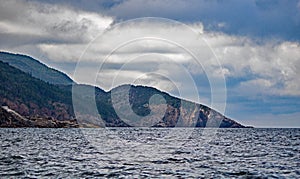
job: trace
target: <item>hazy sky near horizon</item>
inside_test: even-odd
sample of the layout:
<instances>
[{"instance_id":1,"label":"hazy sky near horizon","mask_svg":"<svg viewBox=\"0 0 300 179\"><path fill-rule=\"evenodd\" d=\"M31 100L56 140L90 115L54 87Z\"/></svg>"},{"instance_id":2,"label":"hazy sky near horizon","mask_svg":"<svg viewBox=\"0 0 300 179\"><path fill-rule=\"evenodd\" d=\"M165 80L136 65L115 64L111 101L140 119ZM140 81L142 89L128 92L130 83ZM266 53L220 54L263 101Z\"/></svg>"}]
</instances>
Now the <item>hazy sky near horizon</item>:
<instances>
[{"instance_id":1,"label":"hazy sky near horizon","mask_svg":"<svg viewBox=\"0 0 300 179\"><path fill-rule=\"evenodd\" d=\"M138 84L150 85L179 96L178 91L185 93L182 97L196 101L190 90L190 81L185 77L189 76L197 88L200 102L210 106L211 98L211 89L210 82L224 78L226 83L226 115L242 123L259 127L300 127L300 0L249 0L245 1L235 0L152 0L96 0L92 1L52 0L33 1L29 0L12 0L8 1L0 0L0 50L29 55L53 67L65 72L78 82L94 84L95 80L90 76L97 75L96 84L107 90L116 85L134 82ZM204 40L220 63L220 65L209 59L201 59L202 68L197 66L190 55L178 47L185 43L187 49L196 49L204 54L207 47L202 47L198 40L186 40L193 37L191 31ZM152 34L161 35L160 39L149 38L127 43L112 53L111 52L121 44L142 36L148 37ZM73 76L75 69L83 72L80 78ZM96 67L103 63L101 70L91 71ZM151 20L143 17L156 17L162 19ZM183 42L176 46L170 42ZM80 69L75 67L80 59ZM206 74L211 68L211 77ZM164 41L162 36L171 41ZM111 54L107 60L107 54Z\"/></svg>"}]
</instances>

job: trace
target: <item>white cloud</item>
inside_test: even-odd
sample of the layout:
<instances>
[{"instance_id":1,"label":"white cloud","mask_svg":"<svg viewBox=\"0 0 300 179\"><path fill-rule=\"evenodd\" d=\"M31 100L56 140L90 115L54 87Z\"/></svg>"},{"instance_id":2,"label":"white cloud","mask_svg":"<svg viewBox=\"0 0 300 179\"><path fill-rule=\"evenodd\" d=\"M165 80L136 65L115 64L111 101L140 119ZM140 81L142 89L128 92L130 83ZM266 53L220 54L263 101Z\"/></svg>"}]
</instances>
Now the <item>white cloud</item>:
<instances>
[{"instance_id":1,"label":"white cloud","mask_svg":"<svg viewBox=\"0 0 300 179\"><path fill-rule=\"evenodd\" d=\"M177 84L164 76L160 76L162 75L158 73L146 73L141 71L125 70L115 71L117 70L103 70L98 75L96 83L104 89L109 90L114 87L124 84L128 84L129 82L132 84L138 85L151 86L161 90L170 92L180 87L180 84Z\"/></svg>"},{"instance_id":2,"label":"white cloud","mask_svg":"<svg viewBox=\"0 0 300 179\"><path fill-rule=\"evenodd\" d=\"M270 80L258 78L259 79L255 79L241 82L237 89L236 88L236 92L241 92L245 95L251 96L254 98L259 94L268 94L273 95L274 93L274 82L273 84Z\"/></svg>"},{"instance_id":3,"label":"white cloud","mask_svg":"<svg viewBox=\"0 0 300 179\"><path fill-rule=\"evenodd\" d=\"M7 1L1 2L0 9L0 13L1 17L0 22L1 36L9 36L11 37L7 43L13 43L15 47L25 44L21 41L27 36L34 36L40 39L37 41L32 40L33 45L44 44L69 43L84 43L88 42L110 25L113 21L113 18L90 12L79 11L66 6L62 6L38 3L39 2L17 1L11 0L13 1ZM31 42L30 41L26 41L25 45Z\"/></svg>"},{"instance_id":4,"label":"white cloud","mask_svg":"<svg viewBox=\"0 0 300 179\"><path fill-rule=\"evenodd\" d=\"M199 40L204 39L212 49L224 68L220 69L217 62L210 59L198 59L204 67L210 67L214 77L224 76L238 78L250 77L248 81L241 81L236 90L237 92L248 95L263 94L300 96L300 90L300 45L296 42L285 42L265 41L259 44L246 37L204 31L204 26L201 22L189 24L192 30L188 30L177 24L171 24L162 19L155 22L147 20L122 24L111 29L110 26L115 19L98 13L76 10L66 6L62 6L23 1L6 1L0 4L0 27L1 31L0 38L2 42L0 48L17 52L30 54L34 53L37 56L45 56L54 62L75 62L84 54L80 60L90 63L103 63L107 55L111 55L105 62L112 65L122 65L137 57L143 57L130 63L132 68L122 69L117 68L109 69L103 74L102 83L110 80L111 75L120 70L122 83L128 82L151 70L158 73L162 71L170 76L177 77L175 85L183 85L180 76L184 73L179 73L178 66L186 69L192 76L203 75L204 70L185 49L196 49L205 55L207 49L202 48L197 39L193 39L185 48L181 48L178 44L151 36L154 32L176 42L183 42L198 33ZM94 43L98 44L85 50L89 43L106 30L105 35L98 38ZM93 80L88 80L89 74L78 81L89 83ZM162 82L158 87L166 89L167 83ZM123 43L120 49L111 54L112 50ZM158 81L162 79L152 75L151 79ZM146 38L135 41L129 41L142 36ZM219 26L226 27L226 22L219 22ZM172 66L166 59L170 59L176 65ZM127 3L123 3L121 8L125 8ZM190 34L193 29L195 34ZM120 8L116 5L115 9Z\"/></svg>"},{"instance_id":5,"label":"white cloud","mask_svg":"<svg viewBox=\"0 0 300 179\"><path fill-rule=\"evenodd\" d=\"M245 89L241 91L256 91L263 94L288 95L300 95L300 79L297 77L300 76L300 47L299 43L293 42L283 42L279 43L273 42L267 42L261 45L258 45L250 41L246 41L242 38L234 43L230 40L226 43L228 39L224 38L220 38L219 47L217 42L213 40L215 51L223 66L230 69L230 72L225 74L230 77L242 78L243 77L253 76L254 79L241 83L239 89ZM253 90L246 90L251 88Z\"/></svg>"}]
</instances>

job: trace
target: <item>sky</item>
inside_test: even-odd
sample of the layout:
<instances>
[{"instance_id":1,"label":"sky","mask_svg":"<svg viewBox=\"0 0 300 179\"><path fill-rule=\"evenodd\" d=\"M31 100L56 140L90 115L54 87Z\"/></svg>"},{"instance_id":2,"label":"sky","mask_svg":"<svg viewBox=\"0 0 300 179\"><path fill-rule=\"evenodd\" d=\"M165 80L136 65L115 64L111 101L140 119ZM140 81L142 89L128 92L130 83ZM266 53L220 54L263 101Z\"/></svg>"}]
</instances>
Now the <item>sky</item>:
<instances>
[{"instance_id":1,"label":"sky","mask_svg":"<svg viewBox=\"0 0 300 179\"><path fill-rule=\"evenodd\" d=\"M121 84L131 83L152 86L182 98L205 104L212 107L243 124L259 127L300 127L300 0L249 0L245 1L235 0L131 0L97 0L93 1L51 0L34 1L28 0L13 0L7 1L1 0L0 7L0 50L9 52L27 54L54 68L61 70L80 83L92 84L108 90Z\"/></svg>"}]
</instances>

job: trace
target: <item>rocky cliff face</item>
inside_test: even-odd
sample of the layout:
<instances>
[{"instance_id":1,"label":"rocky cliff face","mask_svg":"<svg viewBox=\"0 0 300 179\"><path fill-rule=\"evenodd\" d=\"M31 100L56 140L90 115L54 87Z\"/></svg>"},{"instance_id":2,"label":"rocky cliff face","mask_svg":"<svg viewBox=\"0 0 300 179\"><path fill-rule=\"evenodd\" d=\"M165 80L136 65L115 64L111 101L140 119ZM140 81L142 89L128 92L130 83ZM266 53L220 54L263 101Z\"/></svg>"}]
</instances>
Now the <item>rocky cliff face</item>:
<instances>
[{"instance_id":1,"label":"rocky cliff face","mask_svg":"<svg viewBox=\"0 0 300 179\"><path fill-rule=\"evenodd\" d=\"M166 93L150 87L140 86L124 85L111 90L119 92L112 95L117 95L117 100L115 100L114 108L122 119L128 120L127 124L134 126L143 126L166 127L210 127L233 128L241 128L245 127L237 122L228 118L216 111L206 106L177 98L170 95ZM125 97L129 90L129 102L130 108L126 108L126 100L121 97ZM157 95L161 97L153 101L152 97ZM152 99L152 104L149 103Z\"/></svg>"},{"instance_id":2,"label":"rocky cliff face","mask_svg":"<svg viewBox=\"0 0 300 179\"><path fill-rule=\"evenodd\" d=\"M38 116L46 118L48 117L52 117L58 120L67 120L72 118L72 106L71 91L62 89L58 86L51 84L35 78L30 75L19 70L13 67L6 63L0 62L0 106L7 106L11 109L26 117L33 117Z\"/></svg>"},{"instance_id":3,"label":"rocky cliff face","mask_svg":"<svg viewBox=\"0 0 300 179\"><path fill-rule=\"evenodd\" d=\"M29 127L48 128L75 128L79 127L76 120L72 120L60 121L49 117L49 118L36 117L32 118L26 118L22 116L13 110L8 108L8 106L4 106L0 107L0 127L9 127L13 128L20 127Z\"/></svg>"},{"instance_id":4,"label":"rocky cliff face","mask_svg":"<svg viewBox=\"0 0 300 179\"><path fill-rule=\"evenodd\" d=\"M31 101L31 102L22 101L21 99L13 99L13 100L5 98L1 98L3 99L0 99L1 104L7 106L11 109L18 112L21 116L27 117L29 117L27 118L39 116L38 117L46 118L50 117L54 119L61 120L68 120L74 118L74 116L69 112L71 109L70 105L67 105L63 103L57 102L53 102L50 107L44 106L42 106L37 103Z\"/></svg>"},{"instance_id":5,"label":"rocky cliff face","mask_svg":"<svg viewBox=\"0 0 300 179\"><path fill-rule=\"evenodd\" d=\"M75 84L69 85L57 85L46 82L36 78L31 75L11 66L7 63L3 63L0 59L0 106L6 106L10 109L17 112L20 116L13 115L4 111L1 107L1 120L0 126L5 127L64 127L62 126L74 127L74 120L76 119L80 126L87 127L128 127L132 126L151 127L244 127L244 126L226 117L214 110L206 106L177 98L151 87L126 85L117 87L107 92L92 86ZM80 105L78 110L74 112L72 94L72 87L79 89L75 95ZM97 108L96 112L89 107L89 99L95 97L95 101ZM93 91L95 95L88 96L87 90ZM101 116L101 121L98 116Z\"/></svg>"}]
</instances>

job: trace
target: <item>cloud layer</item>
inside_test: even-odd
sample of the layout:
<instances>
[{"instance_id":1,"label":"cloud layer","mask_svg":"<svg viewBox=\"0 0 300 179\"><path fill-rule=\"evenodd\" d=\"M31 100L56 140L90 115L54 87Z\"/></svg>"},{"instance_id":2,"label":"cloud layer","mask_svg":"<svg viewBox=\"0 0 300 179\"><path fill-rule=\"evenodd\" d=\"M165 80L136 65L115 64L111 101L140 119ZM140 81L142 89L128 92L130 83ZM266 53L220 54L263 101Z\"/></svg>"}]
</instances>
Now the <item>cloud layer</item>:
<instances>
[{"instance_id":1,"label":"cloud layer","mask_svg":"<svg viewBox=\"0 0 300 179\"><path fill-rule=\"evenodd\" d=\"M52 1L41 2L31 1L12 1L3 1L0 5L0 50L29 54L55 67L65 71L71 76L74 74L76 64L81 60L82 75L74 80L80 82L98 85L107 90L115 86L126 83L133 83L153 86L177 95L180 88L185 94L184 98L197 101L196 96L188 90L191 85L189 78L193 80L193 84L199 89L200 102L210 105L211 99L210 79L217 79L226 78L229 112L231 116L244 117L239 111L243 110L249 115L251 111L260 112L269 117L291 117L294 125L296 118L290 114L297 114L299 105L296 101L300 99L300 30L300 12L300 1L229 1L185 1L181 0L171 1L138 1L134 0L122 1L96 1L84 3L69 1L60 2ZM124 20L144 16L157 16L175 19L186 23L186 26L178 22L161 19L156 21L151 21L147 18L128 22ZM203 57L196 60L188 50L203 53ZM289 109L282 109L282 113L275 113L279 110L276 105L289 106ZM208 47L213 55L207 57ZM152 34L161 35L166 38L158 38ZM266 101L275 98L273 104ZM187 39L191 39L188 44L184 44ZM271 105L272 109L263 104ZM96 75L96 80L90 77ZM100 68L95 72L95 67ZM217 58L220 64L213 58Z\"/></svg>"},{"instance_id":2,"label":"cloud layer","mask_svg":"<svg viewBox=\"0 0 300 179\"><path fill-rule=\"evenodd\" d=\"M224 32L231 35L241 35L260 39L277 38L293 41L300 41L300 35L300 9L300 0L253 0L249 1L231 0L188 0L150 0L106 0L84 1L76 1L76 2L69 0L64 1L46 0L46 2L67 4L73 7L90 11L104 13L107 15L113 16L120 20L126 20L134 18L138 18L147 16L168 18L187 23L196 22L202 22L204 25L206 30L213 31Z\"/></svg>"},{"instance_id":3,"label":"cloud layer","mask_svg":"<svg viewBox=\"0 0 300 179\"><path fill-rule=\"evenodd\" d=\"M93 39L98 34L106 28L113 22L113 18L105 16L95 13L76 10L66 6L53 5L22 1L5 1L0 4L0 14L1 18L0 22L1 40L1 48L13 47L16 48L20 46L31 45L50 44L70 44L87 43Z\"/></svg>"}]
</instances>

